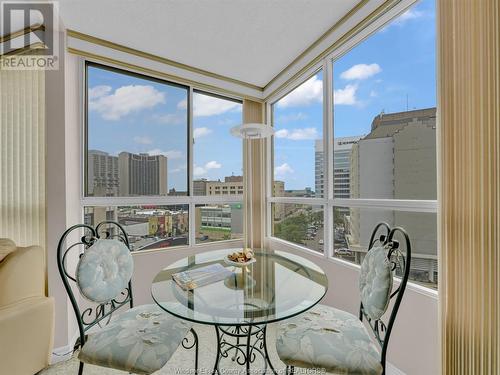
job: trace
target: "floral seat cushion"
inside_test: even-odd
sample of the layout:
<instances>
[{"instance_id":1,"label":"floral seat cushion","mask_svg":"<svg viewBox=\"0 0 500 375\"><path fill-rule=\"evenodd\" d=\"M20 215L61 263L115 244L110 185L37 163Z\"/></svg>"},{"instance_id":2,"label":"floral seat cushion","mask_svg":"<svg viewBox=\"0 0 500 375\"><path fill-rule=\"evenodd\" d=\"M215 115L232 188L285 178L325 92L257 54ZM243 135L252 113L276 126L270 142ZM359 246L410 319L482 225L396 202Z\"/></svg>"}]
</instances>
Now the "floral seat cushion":
<instances>
[{"instance_id":1,"label":"floral seat cushion","mask_svg":"<svg viewBox=\"0 0 500 375\"><path fill-rule=\"evenodd\" d=\"M118 296L127 286L133 274L133 259L129 249L124 243L115 239L98 239L93 245L89 247L81 257L77 266L76 273L77 284L83 296L94 302L101 303L106 302Z\"/></svg>"},{"instance_id":2,"label":"floral seat cushion","mask_svg":"<svg viewBox=\"0 0 500 375\"><path fill-rule=\"evenodd\" d=\"M380 354L376 346L371 340L363 323L355 316L344 311L322 305L318 305L307 312L287 321L280 323L277 335L276 347L279 357L286 365L304 368L321 368L331 373L341 374L380 375L383 370L380 360Z\"/></svg>"},{"instance_id":3,"label":"floral seat cushion","mask_svg":"<svg viewBox=\"0 0 500 375\"><path fill-rule=\"evenodd\" d=\"M105 328L95 333L90 335L79 354L79 359L83 362L139 374L150 374L162 368L177 349L191 327L189 323L180 320L163 311L155 305L143 305L129 310L119 315Z\"/></svg>"},{"instance_id":4,"label":"floral seat cushion","mask_svg":"<svg viewBox=\"0 0 500 375\"><path fill-rule=\"evenodd\" d=\"M368 251L361 265L359 284L360 296L363 306L363 310L371 319L376 320L382 317L389 305L393 282L392 267L387 255L389 250L386 246L377 246Z\"/></svg>"}]
</instances>

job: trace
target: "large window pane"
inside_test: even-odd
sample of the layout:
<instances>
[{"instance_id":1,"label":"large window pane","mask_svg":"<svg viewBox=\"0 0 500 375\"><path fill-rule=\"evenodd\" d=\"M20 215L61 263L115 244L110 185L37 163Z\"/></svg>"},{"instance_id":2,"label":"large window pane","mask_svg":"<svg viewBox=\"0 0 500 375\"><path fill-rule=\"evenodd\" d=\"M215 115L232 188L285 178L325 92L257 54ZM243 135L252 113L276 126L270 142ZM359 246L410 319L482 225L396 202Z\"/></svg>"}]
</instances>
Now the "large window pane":
<instances>
[{"instance_id":1,"label":"large window pane","mask_svg":"<svg viewBox=\"0 0 500 375\"><path fill-rule=\"evenodd\" d=\"M187 195L187 162L188 128L186 103L188 90L184 87L138 76L92 64L87 66L87 158L85 191L87 196L150 196Z\"/></svg>"},{"instance_id":2,"label":"large window pane","mask_svg":"<svg viewBox=\"0 0 500 375\"><path fill-rule=\"evenodd\" d=\"M308 248L319 252L323 252L324 246L323 208L319 205L310 205L286 203L272 203L272 214L274 219L273 226L273 236Z\"/></svg>"},{"instance_id":3,"label":"large window pane","mask_svg":"<svg viewBox=\"0 0 500 375\"><path fill-rule=\"evenodd\" d=\"M217 241L243 238L243 206L240 202L235 204L196 205L196 243L205 243Z\"/></svg>"},{"instance_id":4,"label":"large window pane","mask_svg":"<svg viewBox=\"0 0 500 375\"><path fill-rule=\"evenodd\" d=\"M380 222L384 221L390 225L403 227L409 235L412 248L412 254L410 279L421 284L435 288L437 287L437 221L435 213L423 213L389 210L336 207L334 211L334 256L360 264L366 253L373 228Z\"/></svg>"},{"instance_id":5,"label":"large window pane","mask_svg":"<svg viewBox=\"0 0 500 375\"><path fill-rule=\"evenodd\" d=\"M436 199L436 137L435 6L433 0L423 0L364 41L335 62L333 67L334 103L334 190L336 198L370 198L431 200Z\"/></svg>"},{"instance_id":6,"label":"large window pane","mask_svg":"<svg viewBox=\"0 0 500 375\"><path fill-rule=\"evenodd\" d=\"M84 208L84 223L93 226L105 220L111 220L120 223L124 228L128 235L131 248L133 251L137 251L163 248L188 244L189 218L189 213L188 205L173 205L163 206L146 205L140 206L101 207L93 206Z\"/></svg>"},{"instance_id":7,"label":"large window pane","mask_svg":"<svg viewBox=\"0 0 500 375\"><path fill-rule=\"evenodd\" d=\"M323 75L320 71L273 105L273 125L275 129L274 144L274 181L282 187L274 188L274 196L310 196L323 197L325 188L323 161L323 104Z\"/></svg>"},{"instance_id":8,"label":"large window pane","mask_svg":"<svg viewBox=\"0 0 500 375\"><path fill-rule=\"evenodd\" d=\"M194 117L193 124L194 148L193 195L243 195L242 160L242 140L231 135L229 130L233 127L242 123L242 106L240 102L198 92L193 93L193 113Z\"/></svg>"}]
</instances>

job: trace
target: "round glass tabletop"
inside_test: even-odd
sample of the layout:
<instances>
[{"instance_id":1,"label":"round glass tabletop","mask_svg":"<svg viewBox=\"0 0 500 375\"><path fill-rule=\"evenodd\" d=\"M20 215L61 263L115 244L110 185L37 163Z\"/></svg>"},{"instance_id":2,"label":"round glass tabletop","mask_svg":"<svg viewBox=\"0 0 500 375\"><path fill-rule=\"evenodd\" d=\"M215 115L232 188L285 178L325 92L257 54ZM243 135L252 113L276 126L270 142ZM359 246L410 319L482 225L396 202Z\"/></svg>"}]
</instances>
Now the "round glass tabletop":
<instances>
[{"instance_id":1,"label":"round glass tabletop","mask_svg":"<svg viewBox=\"0 0 500 375\"><path fill-rule=\"evenodd\" d=\"M269 251L255 252L255 262L243 268L227 265L224 259L228 254L240 249L225 249L193 255L177 261L158 273L152 282L152 297L161 308L179 318L199 323L217 325L250 325L264 324L288 318L306 311L320 301L327 291L328 280L323 270L311 261L291 253L280 251ZM172 278L172 274L214 264L220 264L231 272L222 280L187 291L183 290Z\"/></svg>"}]
</instances>

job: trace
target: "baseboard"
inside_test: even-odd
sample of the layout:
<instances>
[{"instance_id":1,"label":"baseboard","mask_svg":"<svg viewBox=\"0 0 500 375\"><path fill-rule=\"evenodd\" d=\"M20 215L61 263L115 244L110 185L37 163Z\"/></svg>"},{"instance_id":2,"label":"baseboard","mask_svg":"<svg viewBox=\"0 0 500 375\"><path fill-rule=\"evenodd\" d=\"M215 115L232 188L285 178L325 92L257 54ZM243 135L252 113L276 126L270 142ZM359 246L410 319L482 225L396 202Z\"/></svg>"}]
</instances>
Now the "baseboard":
<instances>
[{"instance_id":1,"label":"baseboard","mask_svg":"<svg viewBox=\"0 0 500 375\"><path fill-rule=\"evenodd\" d=\"M79 332L77 331L74 336L66 346L59 347L53 349L50 362L51 365L68 360L72 357L74 346L79 336Z\"/></svg>"},{"instance_id":2,"label":"baseboard","mask_svg":"<svg viewBox=\"0 0 500 375\"><path fill-rule=\"evenodd\" d=\"M388 362L386 362L386 374L389 375L406 375L406 374L395 366Z\"/></svg>"}]
</instances>

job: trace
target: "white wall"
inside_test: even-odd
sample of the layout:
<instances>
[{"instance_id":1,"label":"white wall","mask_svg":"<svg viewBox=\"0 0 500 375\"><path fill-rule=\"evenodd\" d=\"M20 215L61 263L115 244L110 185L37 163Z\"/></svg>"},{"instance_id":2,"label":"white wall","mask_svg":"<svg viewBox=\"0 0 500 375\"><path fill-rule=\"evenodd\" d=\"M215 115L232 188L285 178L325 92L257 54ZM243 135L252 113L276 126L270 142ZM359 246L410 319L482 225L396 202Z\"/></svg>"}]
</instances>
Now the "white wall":
<instances>
[{"instance_id":1,"label":"white wall","mask_svg":"<svg viewBox=\"0 0 500 375\"><path fill-rule=\"evenodd\" d=\"M414 284L409 285L404 296L389 343L387 361L403 372L408 375L432 375L440 373L439 356L438 300L436 293ZM311 252L297 250L282 242L270 239L267 244L271 249L288 251L302 256L314 262L322 268L327 275L329 282L328 291L322 303L347 311L358 316L360 303L358 287L359 267L339 260L327 259L322 255Z\"/></svg>"},{"instance_id":2,"label":"white wall","mask_svg":"<svg viewBox=\"0 0 500 375\"><path fill-rule=\"evenodd\" d=\"M59 70L46 72L47 148L46 164L47 182L47 252L48 274L48 293L55 298L55 323L54 348L62 348L61 352L67 351L67 344L71 345L77 330L76 320L57 268L57 247L59 239L65 230L72 225L82 222L83 217L80 204L80 123L80 72L78 59L74 56L65 54L64 38L62 33L59 39L61 43L60 50ZM68 258L68 267L75 268L78 258L76 253Z\"/></svg>"}]
</instances>

